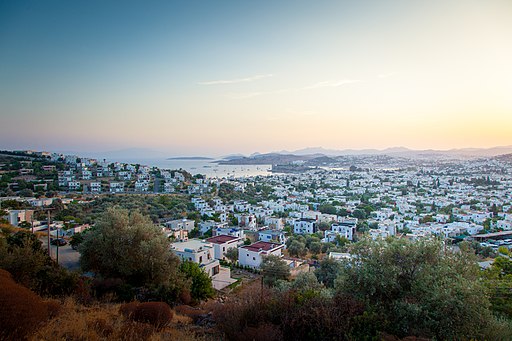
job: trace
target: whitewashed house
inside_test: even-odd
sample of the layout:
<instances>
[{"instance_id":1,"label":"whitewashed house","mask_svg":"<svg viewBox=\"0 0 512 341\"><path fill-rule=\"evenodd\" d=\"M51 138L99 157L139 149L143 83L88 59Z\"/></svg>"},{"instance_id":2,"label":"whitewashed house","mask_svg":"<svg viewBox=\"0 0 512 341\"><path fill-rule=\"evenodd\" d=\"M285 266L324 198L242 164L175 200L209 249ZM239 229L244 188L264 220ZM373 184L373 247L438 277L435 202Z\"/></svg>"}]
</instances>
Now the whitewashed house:
<instances>
[{"instance_id":1,"label":"whitewashed house","mask_svg":"<svg viewBox=\"0 0 512 341\"><path fill-rule=\"evenodd\" d=\"M280 257L282 256L282 250L286 245L259 241L253 244L244 246L239 248L239 264L243 266L248 266L254 268L259 268L264 256L273 255Z\"/></svg>"}]
</instances>

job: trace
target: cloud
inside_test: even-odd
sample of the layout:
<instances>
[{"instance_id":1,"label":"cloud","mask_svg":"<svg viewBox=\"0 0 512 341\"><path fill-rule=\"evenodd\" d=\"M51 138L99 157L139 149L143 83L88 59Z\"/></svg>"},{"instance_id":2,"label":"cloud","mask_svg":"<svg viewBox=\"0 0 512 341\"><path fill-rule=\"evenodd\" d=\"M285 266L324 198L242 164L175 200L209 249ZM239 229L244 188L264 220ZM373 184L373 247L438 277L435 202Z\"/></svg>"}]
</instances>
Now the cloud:
<instances>
[{"instance_id":1,"label":"cloud","mask_svg":"<svg viewBox=\"0 0 512 341\"><path fill-rule=\"evenodd\" d=\"M273 77L273 74L264 74L260 75L256 75L248 77L235 79L225 80L220 80L206 81L200 82L197 84L204 85L214 85L229 84L240 83L256 81L257 80L266 78Z\"/></svg>"},{"instance_id":2,"label":"cloud","mask_svg":"<svg viewBox=\"0 0 512 341\"><path fill-rule=\"evenodd\" d=\"M235 99L245 99L265 95L271 95L301 91L326 87L337 87L349 84L364 82L362 80L342 79L343 80L329 81L324 81L316 83L316 84L300 88L287 88L279 89L271 91L249 92L245 93L230 93L226 95L229 97Z\"/></svg>"},{"instance_id":3,"label":"cloud","mask_svg":"<svg viewBox=\"0 0 512 341\"><path fill-rule=\"evenodd\" d=\"M250 98L263 95L269 95L286 93L294 91L298 90L297 89L285 88L284 89L280 89L272 91L253 92L239 93L230 93L226 95L229 97L235 99L243 99Z\"/></svg>"},{"instance_id":4,"label":"cloud","mask_svg":"<svg viewBox=\"0 0 512 341\"><path fill-rule=\"evenodd\" d=\"M361 80L345 79L341 79L343 80L328 81L324 81L308 86L304 87L304 89L313 89L327 87L337 87L349 84L357 83L362 82Z\"/></svg>"},{"instance_id":5,"label":"cloud","mask_svg":"<svg viewBox=\"0 0 512 341\"><path fill-rule=\"evenodd\" d=\"M237 99L245 99L254 97L266 94L268 93L262 92L249 92L247 93L230 93L226 95L230 98Z\"/></svg>"}]
</instances>

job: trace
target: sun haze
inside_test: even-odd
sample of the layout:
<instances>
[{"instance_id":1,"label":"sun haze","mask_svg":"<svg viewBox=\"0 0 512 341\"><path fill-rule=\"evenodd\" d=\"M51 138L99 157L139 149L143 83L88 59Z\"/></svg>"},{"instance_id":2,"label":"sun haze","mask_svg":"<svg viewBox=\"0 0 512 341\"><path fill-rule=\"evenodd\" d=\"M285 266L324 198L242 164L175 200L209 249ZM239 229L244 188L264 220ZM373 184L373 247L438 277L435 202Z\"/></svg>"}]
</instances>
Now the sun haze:
<instances>
[{"instance_id":1,"label":"sun haze","mask_svg":"<svg viewBox=\"0 0 512 341\"><path fill-rule=\"evenodd\" d=\"M419 149L430 148L487 147L512 144L512 2L508 0L460 0L396 1L292 1L266 2L214 1L110 2L101 1L71 2L29 1L0 3L0 144L7 149L29 148L54 150L99 151L133 147L153 148L176 154L216 154L261 152L319 146L330 148L381 148L400 146Z\"/></svg>"}]
</instances>

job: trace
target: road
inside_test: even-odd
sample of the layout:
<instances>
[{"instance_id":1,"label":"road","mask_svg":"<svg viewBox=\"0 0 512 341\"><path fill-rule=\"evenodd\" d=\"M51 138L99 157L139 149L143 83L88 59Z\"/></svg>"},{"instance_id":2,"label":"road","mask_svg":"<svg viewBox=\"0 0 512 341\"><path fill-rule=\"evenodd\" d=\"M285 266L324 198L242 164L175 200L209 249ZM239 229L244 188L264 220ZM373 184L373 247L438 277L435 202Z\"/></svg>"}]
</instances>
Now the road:
<instances>
[{"instance_id":1,"label":"road","mask_svg":"<svg viewBox=\"0 0 512 341\"><path fill-rule=\"evenodd\" d=\"M154 179L154 193L159 193L160 191L160 186L161 178L157 177L156 177Z\"/></svg>"},{"instance_id":2,"label":"road","mask_svg":"<svg viewBox=\"0 0 512 341\"><path fill-rule=\"evenodd\" d=\"M69 244L58 247L59 259L59 264L65 268L71 271L75 271L79 270L79 258L80 256L78 251L73 250ZM57 250L57 246L51 244L51 255L52 259L56 259ZM43 244L43 248L47 247L47 238L40 238Z\"/></svg>"}]
</instances>

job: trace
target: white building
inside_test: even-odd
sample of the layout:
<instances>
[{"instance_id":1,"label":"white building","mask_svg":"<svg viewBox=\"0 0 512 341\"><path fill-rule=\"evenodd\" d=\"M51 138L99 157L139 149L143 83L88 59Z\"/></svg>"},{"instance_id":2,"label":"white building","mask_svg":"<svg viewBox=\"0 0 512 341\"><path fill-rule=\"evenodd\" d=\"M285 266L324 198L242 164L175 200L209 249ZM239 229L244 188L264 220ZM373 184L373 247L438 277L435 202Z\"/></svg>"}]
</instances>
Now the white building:
<instances>
[{"instance_id":1,"label":"white building","mask_svg":"<svg viewBox=\"0 0 512 341\"><path fill-rule=\"evenodd\" d=\"M212 237L205 240L213 245L214 249L214 259L224 260L226 259L225 255L227 250L230 248L238 248L239 245L243 244L243 240L241 238L227 235L219 235Z\"/></svg>"},{"instance_id":2,"label":"white building","mask_svg":"<svg viewBox=\"0 0 512 341\"><path fill-rule=\"evenodd\" d=\"M242 239L243 241L245 238L245 233L243 229L234 227L231 228L227 227L216 227L218 228L213 228L212 233L213 236L220 235L227 235L237 237Z\"/></svg>"},{"instance_id":3,"label":"white building","mask_svg":"<svg viewBox=\"0 0 512 341\"><path fill-rule=\"evenodd\" d=\"M177 219L179 220L166 221L165 226L169 228L174 230L181 229L187 230L189 232L194 229L196 223L192 220L184 219Z\"/></svg>"},{"instance_id":4,"label":"white building","mask_svg":"<svg viewBox=\"0 0 512 341\"><path fill-rule=\"evenodd\" d=\"M331 231L336 232L348 239L352 241L356 231L356 225L354 224L355 225L343 224L339 223L337 224L333 224L331 227Z\"/></svg>"},{"instance_id":5,"label":"white building","mask_svg":"<svg viewBox=\"0 0 512 341\"><path fill-rule=\"evenodd\" d=\"M110 192L113 193L119 193L124 192L124 188L125 186L124 182L112 182L109 184Z\"/></svg>"},{"instance_id":6,"label":"white building","mask_svg":"<svg viewBox=\"0 0 512 341\"><path fill-rule=\"evenodd\" d=\"M102 187L101 182L91 182L90 185L90 191L93 193L100 193L102 189Z\"/></svg>"},{"instance_id":7,"label":"white building","mask_svg":"<svg viewBox=\"0 0 512 341\"><path fill-rule=\"evenodd\" d=\"M92 177L92 172L88 170L84 170L83 172L82 170L82 179L85 180L90 180Z\"/></svg>"},{"instance_id":8,"label":"white building","mask_svg":"<svg viewBox=\"0 0 512 341\"><path fill-rule=\"evenodd\" d=\"M220 263L214 256L214 245L203 240L191 239L185 242L177 242L171 244L171 250L184 261L190 261L199 264L202 269L211 277L219 273L220 269Z\"/></svg>"},{"instance_id":9,"label":"white building","mask_svg":"<svg viewBox=\"0 0 512 341\"><path fill-rule=\"evenodd\" d=\"M284 227L283 219L282 218L266 216L264 220L264 224L268 226L273 229L280 230L282 230Z\"/></svg>"},{"instance_id":10,"label":"white building","mask_svg":"<svg viewBox=\"0 0 512 341\"><path fill-rule=\"evenodd\" d=\"M81 183L78 181L70 181L69 183L68 181L68 186L69 190L79 190L81 186Z\"/></svg>"},{"instance_id":11,"label":"white building","mask_svg":"<svg viewBox=\"0 0 512 341\"><path fill-rule=\"evenodd\" d=\"M258 231L258 240L268 242L274 243L285 244L286 240L285 234L282 231L278 230L262 230Z\"/></svg>"},{"instance_id":12,"label":"white building","mask_svg":"<svg viewBox=\"0 0 512 341\"><path fill-rule=\"evenodd\" d=\"M259 267L264 257L269 255L273 255L281 257L282 253L281 252L285 245L281 244L267 243L268 242L259 241L253 244L244 246L239 248L239 264L243 266L249 266L255 268Z\"/></svg>"},{"instance_id":13,"label":"white building","mask_svg":"<svg viewBox=\"0 0 512 341\"><path fill-rule=\"evenodd\" d=\"M135 183L135 191L142 192L148 192L149 190L149 180L137 180Z\"/></svg>"},{"instance_id":14,"label":"white building","mask_svg":"<svg viewBox=\"0 0 512 341\"><path fill-rule=\"evenodd\" d=\"M317 230L316 220L312 219L302 218L303 219L296 220L294 223L294 233L297 234L312 234L316 232Z\"/></svg>"},{"instance_id":15,"label":"white building","mask_svg":"<svg viewBox=\"0 0 512 341\"><path fill-rule=\"evenodd\" d=\"M35 210L6 210L7 214L6 216L0 217L8 221L10 225L17 226L23 222L31 222L33 217L34 211Z\"/></svg>"}]
</instances>

